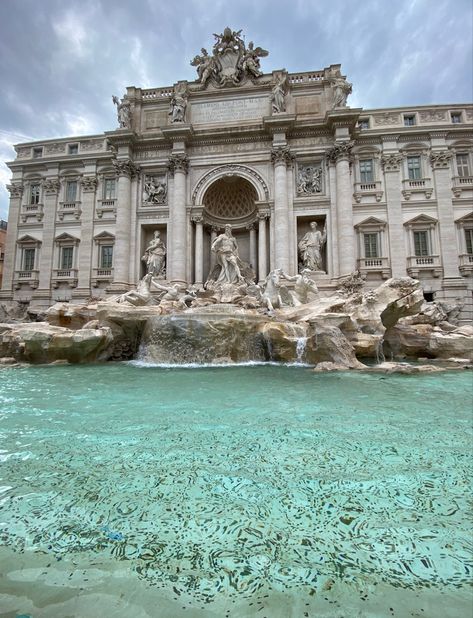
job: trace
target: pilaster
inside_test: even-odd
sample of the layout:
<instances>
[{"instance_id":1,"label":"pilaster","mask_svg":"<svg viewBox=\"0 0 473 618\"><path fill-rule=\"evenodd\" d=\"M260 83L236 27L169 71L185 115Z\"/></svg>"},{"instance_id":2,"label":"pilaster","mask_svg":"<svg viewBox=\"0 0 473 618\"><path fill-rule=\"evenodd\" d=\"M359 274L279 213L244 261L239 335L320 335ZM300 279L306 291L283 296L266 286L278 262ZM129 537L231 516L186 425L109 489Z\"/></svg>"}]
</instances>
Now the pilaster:
<instances>
[{"instance_id":1,"label":"pilaster","mask_svg":"<svg viewBox=\"0 0 473 618\"><path fill-rule=\"evenodd\" d=\"M389 239L391 272L393 277L406 277L407 255L406 257L404 229L402 217L401 186L399 175L403 159L403 155L398 152L385 152L381 158L381 166L384 171Z\"/></svg>"},{"instance_id":2,"label":"pilaster","mask_svg":"<svg viewBox=\"0 0 473 618\"><path fill-rule=\"evenodd\" d=\"M43 183L43 199L44 209L42 242L39 265L39 280L38 287L34 292L32 296L33 300L46 305L50 304L51 288L52 262L53 258L55 226L58 198L58 194L60 189L60 182L58 176L46 178Z\"/></svg>"},{"instance_id":3,"label":"pilaster","mask_svg":"<svg viewBox=\"0 0 473 618\"><path fill-rule=\"evenodd\" d=\"M186 201L186 184L189 160L187 156L184 152L175 152L170 155L168 168L171 175L174 179L173 196L173 207L170 213L170 218L172 222L171 229L171 253L168 265L170 272L168 278L175 282L182 283L186 283L187 241L187 224Z\"/></svg>"},{"instance_id":4,"label":"pilaster","mask_svg":"<svg viewBox=\"0 0 473 618\"><path fill-rule=\"evenodd\" d=\"M79 256L78 265L79 269L78 278L78 287L72 293L72 297L84 299L88 298L91 294L91 283L90 279L92 266L91 262L92 252L93 223L95 198L98 181L94 174L90 174L82 177L80 180L81 188L81 207L82 211L81 218L81 240L79 248Z\"/></svg>"},{"instance_id":5,"label":"pilaster","mask_svg":"<svg viewBox=\"0 0 473 618\"><path fill-rule=\"evenodd\" d=\"M16 243L18 235L18 223L21 206L21 201L23 193L23 185L16 182L6 186L10 194L10 200L8 224L4 256L4 265L1 298L12 298L13 292L13 280L15 268L16 247Z\"/></svg>"}]
</instances>

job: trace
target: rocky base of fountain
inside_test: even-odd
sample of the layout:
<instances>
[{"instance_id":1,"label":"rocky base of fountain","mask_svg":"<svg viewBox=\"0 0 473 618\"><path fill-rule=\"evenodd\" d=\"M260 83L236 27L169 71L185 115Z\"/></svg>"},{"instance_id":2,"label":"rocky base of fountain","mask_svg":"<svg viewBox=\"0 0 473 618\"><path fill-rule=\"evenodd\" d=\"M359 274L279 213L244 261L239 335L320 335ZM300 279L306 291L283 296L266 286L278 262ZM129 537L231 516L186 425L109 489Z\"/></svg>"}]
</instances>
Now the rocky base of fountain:
<instances>
[{"instance_id":1,"label":"rocky base of fountain","mask_svg":"<svg viewBox=\"0 0 473 618\"><path fill-rule=\"evenodd\" d=\"M18 313L0 325L0 363L4 365L17 362L40 363L66 362L77 363L139 359L146 362L168 364L237 363L257 361L311 364L319 371L357 369L368 369L363 361L376 362L376 371L394 372L432 371L432 363L425 366L381 362L387 358L399 361L423 359L435 362L434 369L470 366L473 359L473 327L452 325L443 309L435 303L425 303L419 282L410 278L390 279L374 290L363 290L363 285L353 277L345 282L334 296L286 306L273 294L268 303L258 286L229 284L210 290L184 292L176 286L170 286L159 296L154 296L147 287L96 304L76 305L58 303L46 311L44 322L18 322Z\"/></svg>"}]
</instances>

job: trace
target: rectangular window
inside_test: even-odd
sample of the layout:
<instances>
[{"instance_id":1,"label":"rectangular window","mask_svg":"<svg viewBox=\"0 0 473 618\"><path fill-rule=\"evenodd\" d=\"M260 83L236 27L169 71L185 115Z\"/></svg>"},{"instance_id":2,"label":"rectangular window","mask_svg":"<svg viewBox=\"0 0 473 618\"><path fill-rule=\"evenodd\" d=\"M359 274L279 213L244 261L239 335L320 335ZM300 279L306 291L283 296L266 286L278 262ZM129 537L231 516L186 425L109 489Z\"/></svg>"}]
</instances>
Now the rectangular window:
<instances>
[{"instance_id":1,"label":"rectangular window","mask_svg":"<svg viewBox=\"0 0 473 618\"><path fill-rule=\"evenodd\" d=\"M113 245L102 245L100 249L100 267L104 269L111 269L113 260Z\"/></svg>"},{"instance_id":2,"label":"rectangular window","mask_svg":"<svg viewBox=\"0 0 473 618\"><path fill-rule=\"evenodd\" d=\"M379 257L378 246L378 233L366 233L362 236L364 236L364 242L365 258L374 258Z\"/></svg>"},{"instance_id":3,"label":"rectangular window","mask_svg":"<svg viewBox=\"0 0 473 618\"><path fill-rule=\"evenodd\" d=\"M404 126L413 126L416 124L415 120L415 115L404 115Z\"/></svg>"},{"instance_id":4,"label":"rectangular window","mask_svg":"<svg viewBox=\"0 0 473 618\"><path fill-rule=\"evenodd\" d=\"M452 112L451 115L451 122L455 124L458 124L462 122L461 112Z\"/></svg>"},{"instance_id":5,"label":"rectangular window","mask_svg":"<svg viewBox=\"0 0 473 618\"><path fill-rule=\"evenodd\" d=\"M107 178L105 179L104 188L104 199L107 200L111 199L115 199L116 195L116 179L112 178Z\"/></svg>"},{"instance_id":6,"label":"rectangular window","mask_svg":"<svg viewBox=\"0 0 473 618\"><path fill-rule=\"evenodd\" d=\"M71 156L72 155L78 154L78 144L69 144L68 148L68 152Z\"/></svg>"},{"instance_id":7,"label":"rectangular window","mask_svg":"<svg viewBox=\"0 0 473 618\"><path fill-rule=\"evenodd\" d=\"M30 271L34 269L35 259L35 249L33 248L25 248L23 254L23 270L26 271Z\"/></svg>"},{"instance_id":8,"label":"rectangular window","mask_svg":"<svg viewBox=\"0 0 473 618\"><path fill-rule=\"evenodd\" d=\"M470 176L469 155L464 153L460 154L457 154L456 157L458 176L462 177L466 177Z\"/></svg>"},{"instance_id":9,"label":"rectangular window","mask_svg":"<svg viewBox=\"0 0 473 618\"><path fill-rule=\"evenodd\" d=\"M473 228L469 228L471 229L465 229L465 234L466 248L467 254L473 254Z\"/></svg>"},{"instance_id":10,"label":"rectangular window","mask_svg":"<svg viewBox=\"0 0 473 618\"><path fill-rule=\"evenodd\" d=\"M61 248L61 257L60 268L64 270L68 270L72 268L73 264L73 246L66 246Z\"/></svg>"},{"instance_id":11,"label":"rectangular window","mask_svg":"<svg viewBox=\"0 0 473 618\"><path fill-rule=\"evenodd\" d=\"M43 155L43 148L41 147L34 147L33 150L33 158L41 158Z\"/></svg>"},{"instance_id":12,"label":"rectangular window","mask_svg":"<svg viewBox=\"0 0 473 618\"><path fill-rule=\"evenodd\" d=\"M358 128L361 130L369 129L369 119L360 119L358 124Z\"/></svg>"},{"instance_id":13,"label":"rectangular window","mask_svg":"<svg viewBox=\"0 0 473 618\"><path fill-rule=\"evenodd\" d=\"M40 200L40 184L38 183L34 183L30 185L30 204L39 204Z\"/></svg>"},{"instance_id":14,"label":"rectangular window","mask_svg":"<svg viewBox=\"0 0 473 618\"><path fill-rule=\"evenodd\" d=\"M421 173L420 156L407 156L408 175L408 179L412 180L421 179Z\"/></svg>"},{"instance_id":15,"label":"rectangular window","mask_svg":"<svg viewBox=\"0 0 473 618\"><path fill-rule=\"evenodd\" d=\"M415 256L419 257L431 255L430 254L428 243L428 231L413 231L414 243L414 248Z\"/></svg>"},{"instance_id":16,"label":"rectangular window","mask_svg":"<svg viewBox=\"0 0 473 618\"><path fill-rule=\"evenodd\" d=\"M76 201L77 191L77 181L68 181L66 185L66 202L74 202Z\"/></svg>"},{"instance_id":17,"label":"rectangular window","mask_svg":"<svg viewBox=\"0 0 473 618\"><path fill-rule=\"evenodd\" d=\"M373 159L367 159L365 160L360 160L359 167L360 165L360 177L361 183L368 183L373 182L374 178L373 169Z\"/></svg>"}]
</instances>

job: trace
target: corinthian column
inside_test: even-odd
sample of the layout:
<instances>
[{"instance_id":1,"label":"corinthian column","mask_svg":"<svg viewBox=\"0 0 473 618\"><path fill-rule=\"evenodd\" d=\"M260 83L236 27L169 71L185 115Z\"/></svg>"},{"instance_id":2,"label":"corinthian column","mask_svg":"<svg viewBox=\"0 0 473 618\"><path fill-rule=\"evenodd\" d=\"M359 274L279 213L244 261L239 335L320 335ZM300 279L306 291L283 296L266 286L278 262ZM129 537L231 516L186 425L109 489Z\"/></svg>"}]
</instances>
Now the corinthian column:
<instances>
[{"instance_id":1,"label":"corinthian column","mask_svg":"<svg viewBox=\"0 0 473 618\"><path fill-rule=\"evenodd\" d=\"M292 158L288 146L279 146L274 148L271 153L271 157L274 164L275 185L274 186L274 226L277 236L274 240L275 267L281 269L285 272L289 272L290 268L290 254L289 223L288 205L287 182L287 165L291 162Z\"/></svg>"},{"instance_id":2,"label":"corinthian column","mask_svg":"<svg viewBox=\"0 0 473 618\"><path fill-rule=\"evenodd\" d=\"M339 266L341 276L349 274L356 269L355 241L354 236L352 201L352 187L349 164L350 162L350 152L354 142L339 142L329 151L328 155L331 160L335 162L336 168L336 204L338 228Z\"/></svg>"},{"instance_id":3,"label":"corinthian column","mask_svg":"<svg viewBox=\"0 0 473 618\"><path fill-rule=\"evenodd\" d=\"M402 277L406 276L406 257L401 197L401 188L399 174L403 159L403 155L398 152L390 152L382 154L381 164L384 171L389 236L391 273L393 277Z\"/></svg>"},{"instance_id":4,"label":"corinthian column","mask_svg":"<svg viewBox=\"0 0 473 618\"><path fill-rule=\"evenodd\" d=\"M256 224L252 223L245 228L249 230L250 250L250 264L252 268L256 274L257 263L256 240L256 234L255 225Z\"/></svg>"},{"instance_id":5,"label":"corinthian column","mask_svg":"<svg viewBox=\"0 0 473 618\"><path fill-rule=\"evenodd\" d=\"M95 175L88 175L81 178L81 207L82 211L81 218L81 240L79 248L78 273L78 288L73 292L73 296L78 296L86 298L90 295L90 281L92 249L93 223L95 196L97 185L97 179Z\"/></svg>"},{"instance_id":6,"label":"corinthian column","mask_svg":"<svg viewBox=\"0 0 473 618\"><path fill-rule=\"evenodd\" d=\"M114 262L113 260L114 274L113 284L109 287L114 291L128 290L129 286L130 246L131 216L131 180L136 174L138 170L137 166L129 159L112 160L118 179L117 201L115 233Z\"/></svg>"},{"instance_id":7,"label":"corinthian column","mask_svg":"<svg viewBox=\"0 0 473 618\"><path fill-rule=\"evenodd\" d=\"M168 260L168 267L170 271L168 278L175 282L186 283L186 267L187 229L186 206L186 177L188 169L188 158L186 154L182 153L170 154L169 161L169 170L174 179L173 207L170 214L171 220L171 254Z\"/></svg>"},{"instance_id":8,"label":"corinthian column","mask_svg":"<svg viewBox=\"0 0 473 618\"><path fill-rule=\"evenodd\" d=\"M261 283L264 281L267 275L267 250L266 227L266 220L268 217L268 213L258 213L259 226L258 231L258 282Z\"/></svg>"},{"instance_id":9,"label":"corinthian column","mask_svg":"<svg viewBox=\"0 0 473 618\"><path fill-rule=\"evenodd\" d=\"M40 302L49 302L51 293L50 291L51 281L56 216L58 195L60 187L60 183L57 177L45 179L43 185L43 200L44 204L43 233L39 267L39 281L38 288L32 296Z\"/></svg>"},{"instance_id":10,"label":"corinthian column","mask_svg":"<svg viewBox=\"0 0 473 618\"><path fill-rule=\"evenodd\" d=\"M195 224L195 284L202 286L203 282L203 216L195 216L191 219Z\"/></svg>"}]
</instances>

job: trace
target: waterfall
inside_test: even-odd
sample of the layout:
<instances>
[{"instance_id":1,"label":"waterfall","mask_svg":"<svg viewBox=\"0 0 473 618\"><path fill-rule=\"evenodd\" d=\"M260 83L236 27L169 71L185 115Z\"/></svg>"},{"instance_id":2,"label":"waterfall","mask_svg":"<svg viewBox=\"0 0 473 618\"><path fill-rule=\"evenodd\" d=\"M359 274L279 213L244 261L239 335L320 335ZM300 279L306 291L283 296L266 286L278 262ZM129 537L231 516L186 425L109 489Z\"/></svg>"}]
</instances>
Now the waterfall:
<instances>
[{"instance_id":1,"label":"waterfall","mask_svg":"<svg viewBox=\"0 0 473 618\"><path fill-rule=\"evenodd\" d=\"M385 362L385 356L383 350L384 342L384 338L381 338L378 343L376 349L376 360L377 364L380 364Z\"/></svg>"},{"instance_id":2,"label":"waterfall","mask_svg":"<svg viewBox=\"0 0 473 618\"><path fill-rule=\"evenodd\" d=\"M303 336L305 337L298 337L296 343L296 363L303 363L305 351L306 349L307 340L307 336Z\"/></svg>"}]
</instances>

